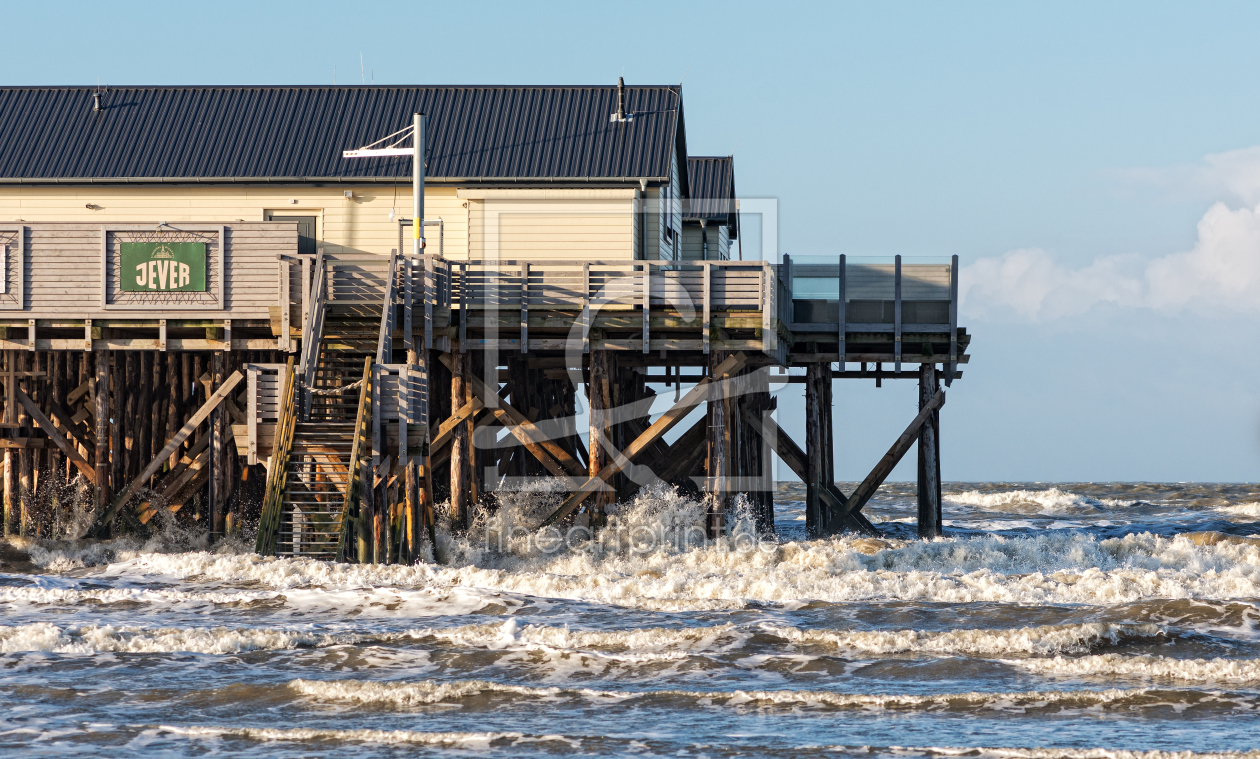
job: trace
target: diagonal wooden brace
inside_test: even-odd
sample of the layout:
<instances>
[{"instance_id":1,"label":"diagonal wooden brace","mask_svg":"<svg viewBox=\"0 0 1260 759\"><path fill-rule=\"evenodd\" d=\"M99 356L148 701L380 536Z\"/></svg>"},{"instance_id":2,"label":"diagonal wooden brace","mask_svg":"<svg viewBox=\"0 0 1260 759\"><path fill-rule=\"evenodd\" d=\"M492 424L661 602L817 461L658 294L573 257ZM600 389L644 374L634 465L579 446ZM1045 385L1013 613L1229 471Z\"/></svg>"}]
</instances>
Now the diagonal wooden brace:
<instances>
[{"instance_id":1,"label":"diagonal wooden brace","mask_svg":"<svg viewBox=\"0 0 1260 759\"><path fill-rule=\"evenodd\" d=\"M467 375L471 381L475 397L497 398L498 408L492 410L495 416L511 434L517 438L553 475L560 477L581 477L584 473L577 461L564 449L549 438L522 414L494 391L487 387L482 380L474 375ZM453 363L448 354L439 358L448 369L452 368Z\"/></svg>"},{"instance_id":2,"label":"diagonal wooden brace","mask_svg":"<svg viewBox=\"0 0 1260 759\"><path fill-rule=\"evenodd\" d=\"M854 491L840 513L841 517L861 509L870 499L917 439L919 430L932 414L944 405L945 393L942 387L929 401L863 481Z\"/></svg>"},{"instance_id":3,"label":"diagonal wooden brace","mask_svg":"<svg viewBox=\"0 0 1260 759\"><path fill-rule=\"evenodd\" d=\"M707 377L698 382L692 389L652 424L622 452L613 456L611 461L600 470L598 474L589 478L573 493L539 526L547 526L569 515L587 498L602 488L607 481L631 463L661 437L699 405L709 399L715 380L740 370L748 360L746 355L741 352L729 357L715 368L713 378Z\"/></svg>"},{"instance_id":4,"label":"diagonal wooden brace","mask_svg":"<svg viewBox=\"0 0 1260 759\"><path fill-rule=\"evenodd\" d=\"M807 455L776 422L771 421L772 429L766 425L749 409L744 409L744 418L747 423L760 431L777 454L802 481L808 482ZM857 511L846 512L845 507L848 500L834 483L820 483L819 494L826 507L828 516L827 524L836 526L829 533L839 532L841 524L851 530L874 536L882 535L877 529Z\"/></svg>"},{"instance_id":5,"label":"diagonal wooden brace","mask_svg":"<svg viewBox=\"0 0 1260 759\"><path fill-rule=\"evenodd\" d=\"M67 457L94 486L96 483L95 470L66 440L51 421L44 415L38 406L23 392L19 389L15 389L15 394L18 401L37 424Z\"/></svg>"},{"instance_id":6,"label":"diagonal wooden brace","mask_svg":"<svg viewBox=\"0 0 1260 759\"><path fill-rule=\"evenodd\" d=\"M471 416L475 415L484 407L480 398L474 397L472 401L459 409L441 424L430 443L430 451L437 451L450 442L456 428Z\"/></svg>"},{"instance_id":7,"label":"diagonal wooden brace","mask_svg":"<svg viewBox=\"0 0 1260 759\"><path fill-rule=\"evenodd\" d=\"M235 371L207 400L203 405L173 437L113 504L105 515L97 523L109 523L125 503L131 499L142 486L167 460L170 456L196 429L242 380L243 376L240 371Z\"/></svg>"}]
</instances>

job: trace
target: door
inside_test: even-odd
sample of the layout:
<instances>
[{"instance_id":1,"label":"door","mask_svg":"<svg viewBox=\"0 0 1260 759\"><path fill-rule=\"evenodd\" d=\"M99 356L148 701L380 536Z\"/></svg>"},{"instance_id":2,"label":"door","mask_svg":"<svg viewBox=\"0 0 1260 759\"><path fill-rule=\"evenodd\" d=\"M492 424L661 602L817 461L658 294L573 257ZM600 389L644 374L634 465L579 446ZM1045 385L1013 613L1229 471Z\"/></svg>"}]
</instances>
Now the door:
<instances>
[{"instance_id":1,"label":"door","mask_svg":"<svg viewBox=\"0 0 1260 759\"><path fill-rule=\"evenodd\" d=\"M266 220L280 222L297 222L298 236L298 253L314 255L316 251L316 216L281 215L269 212Z\"/></svg>"}]
</instances>

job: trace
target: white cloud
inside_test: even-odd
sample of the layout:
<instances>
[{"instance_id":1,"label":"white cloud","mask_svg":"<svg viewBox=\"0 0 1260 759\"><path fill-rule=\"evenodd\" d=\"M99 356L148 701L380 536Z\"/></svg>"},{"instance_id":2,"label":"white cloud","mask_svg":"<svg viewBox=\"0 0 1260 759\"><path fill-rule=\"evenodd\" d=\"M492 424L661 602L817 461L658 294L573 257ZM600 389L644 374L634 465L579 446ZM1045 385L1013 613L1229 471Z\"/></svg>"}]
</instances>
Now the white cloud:
<instances>
[{"instance_id":1,"label":"white cloud","mask_svg":"<svg viewBox=\"0 0 1260 759\"><path fill-rule=\"evenodd\" d=\"M1083 313L1100 304L1171 311L1183 309L1218 313L1260 311L1260 146L1208 156L1193 172L1192 180L1243 201L1244 207L1231 208L1221 201L1214 204L1197 223L1197 241L1191 250L1152 259L1135 256L1102 257L1085 267L1072 269L1060 264L1052 253L1036 248L1017 249L996 257L983 258L962 269L960 280L963 312L977 319L1011 312L1031 320L1043 320Z\"/></svg>"},{"instance_id":2,"label":"white cloud","mask_svg":"<svg viewBox=\"0 0 1260 759\"><path fill-rule=\"evenodd\" d=\"M1260 203L1260 146L1246 148L1207 155L1198 163L1154 168L1123 169L1107 172L1120 182L1118 188L1134 191L1157 190L1169 200L1210 200L1227 198L1250 208Z\"/></svg>"}]
</instances>

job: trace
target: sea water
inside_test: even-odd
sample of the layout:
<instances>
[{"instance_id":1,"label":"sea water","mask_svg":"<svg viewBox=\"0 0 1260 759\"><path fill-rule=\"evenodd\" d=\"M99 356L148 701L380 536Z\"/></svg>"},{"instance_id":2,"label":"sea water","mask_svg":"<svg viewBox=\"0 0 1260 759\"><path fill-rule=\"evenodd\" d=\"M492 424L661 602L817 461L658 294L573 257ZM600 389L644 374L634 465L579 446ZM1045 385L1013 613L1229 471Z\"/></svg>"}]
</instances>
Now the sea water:
<instances>
[{"instance_id":1,"label":"sea water","mask_svg":"<svg viewBox=\"0 0 1260 759\"><path fill-rule=\"evenodd\" d=\"M436 551L444 564L368 566L258 557L237 539L206 549L203 537L168 526L149 542L9 541L0 556L0 753L17 756L415 756L419 755L1164 757L1197 755L1260 756L1260 536L1260 486L1193 484L949 484L945 489L945 538L914 541L914 485L885 485L866 511L886 537L805 538L801 486L783 483L776 494L777 539L757 535L745 509L736 503L729 537L704 541L701 503L658 489L616 507L610 528L597 536L532 530L560 494L549 486L499 496L500 509L458 537L443 528Z\"/></svg>"}]
</instances>

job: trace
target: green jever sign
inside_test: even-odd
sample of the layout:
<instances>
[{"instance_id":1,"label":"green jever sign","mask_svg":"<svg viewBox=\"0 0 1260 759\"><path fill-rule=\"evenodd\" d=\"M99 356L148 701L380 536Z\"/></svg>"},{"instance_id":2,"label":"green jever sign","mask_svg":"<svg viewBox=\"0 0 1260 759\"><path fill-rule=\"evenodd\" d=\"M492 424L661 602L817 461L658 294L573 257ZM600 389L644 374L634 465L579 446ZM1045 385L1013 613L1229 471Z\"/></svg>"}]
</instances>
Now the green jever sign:
<instances>
[{"instance_id":1,"label":"green jever sign","mask_svg":"<svg viewBox=\"0 0 1260 759\"><path fill-rule=\"evenodd\" d=\"M120 243L122 292L204 292L206 288L206 243Z\"/></svg>"}]
</instances>

